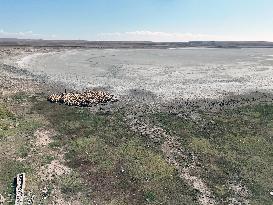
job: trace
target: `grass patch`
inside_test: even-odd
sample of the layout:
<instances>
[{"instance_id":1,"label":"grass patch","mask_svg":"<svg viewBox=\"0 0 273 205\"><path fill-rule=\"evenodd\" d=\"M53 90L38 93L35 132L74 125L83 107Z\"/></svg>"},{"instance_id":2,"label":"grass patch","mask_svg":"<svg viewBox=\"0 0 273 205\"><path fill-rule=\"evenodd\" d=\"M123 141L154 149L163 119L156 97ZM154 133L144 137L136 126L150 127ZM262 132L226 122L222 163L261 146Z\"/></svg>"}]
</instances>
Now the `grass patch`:
<instances>
[{"instance_id":1,"label":"grass patch","mask_svg":"<svg viewBox=\"0 0 273 205\"><path fill-rule=\"evenodd\" d=\"M25 144L21 146L18 150L18 156L21 156L19 157L23 158L27 157L30 151L30 147L29 144Z\"/></svg>"},{"instance_id":2,"label":"grass patch","mask_svg":"<svg viewBox=\"0 0 273 205\"><path fill-rule=\"evenodd\" d=\"M232 110L227 109L216 113L204 112L199 113L202 118L201 122L195 122L190 119L182 119L174 115L163 113L158 113L153 116L154 122L162 126L171 133L174 133L179 136L182 144L190 151L196 154L202 165L202 176L212 189L218 200L222 204L228 203L228 198L236 194L228 188L228 183L236 181L245 184L250 191L249 198L252 204L272 204L272 198L269 193L272 188L273 180L273 160L272 137L273 105L264 105L260 104Z\"/></svg>"},{"instance_id":3,"label":"grass patch","mask_svg":"<svg viewBox=\"0 0 273 205\"><path fill-rule=\"evenodd\" d=\"M71 163L70 164L74 167L81 166L84 162L84 164L88 164L90 166L96 166L97 171L100 172L109 171L113 171L116 158L116 152L102 140L98 138L92 137L90 138L79 138L69 144L69 152L67 156Z\"/></svg>"},{"instance_id":4,"label":"grass patch","mask_svg":"<svg viewBox=\"0 0 273 205\"><path fill-rule=\"evenodd\" d=\"M15 116L8 110L6 106L2 105L0 105L0 119L11 118Z\"/></svg>"},{"instance_id":5,"label":"grass patch","mask_svg":"<svg viewBox=\"0 0 273 205\"><path fill-rule=\"evenodd\" d=\"M174 175L174 168L166 163L166 161L159 155L147 149L134 141L130 141L120 147L119 150L123 166L123 168L136 178L143 181L151 181L149 180L160 181L165 179L163 178L172 178L172 175Z\"/></svg>"},{"instance_id":6,"label":"grass patch","mask_svg":"<svg viewBox=\"0 0 273 205\"><path fill-rule=\"evenodd\" d=\"M12 100L16 102L17 103L21 103L25 101L28 101L30 97L29 96L27 93L23 92L19 92L17 93L12 96Z\"/></svg>"},{"instance_id":7,"label":"grass patch","mask_svg":"<svg viewBox=\"0 0 273 205\"><path fill-rule=\"evenodd\" d=\"M54 156L50 155L47 155L43 156L43 158L41 164L43 166L51 163L55 158Z\"/></svg>"},{"instance_id":8,"label":"grass patch","mask_svg":"<svg viewBox=\"0 0 273 205\"><path fill-rule=\"evenodd\" d=\"M157 146L147 147L148 140L131 131L124 120L125 118L123 110L111 113L92 113L86 108L71 107L48 103L40 95L39 98L22 96L18 96L12 99L18 103L25 101L30 101L35 104L28 115L17 116L9 111L4 105L0 105L0 133L2 146L6 142L9 136L19 136L21 147L17 146L16 156L26 157L30 150L28 138L21 138L27 136L32 136L34 131L43 123L36 119L35 114L42 115L59 134L49 146L53 149L62 148L66 153L68 164L75 172L61 180L60 184L62 192L68 196L79 192L99 199L107 204L197 204L196 200L198 193L180 179L175 169L166 162ZM183 118L167 113L157 113L148 116L153 123L162 127L170 134L178 136L181 144L186 152L195 154L198 158L201 168L200 174L207 183L220 204L228 204L228 199L236 195L235 191L230 188L229 183L242 183L248 187L250 204L272 204L272 198L268 193L272 191L273 177L273 152L272 148L273 138L273 105L264 105L260 104L232 110L224 110L216 112L203 112L197 113L201 119ZM13 177L20 172L32 172L29 167L17 161L3 161L0 165L0 193L11 193ZM54 158L45 154L40 164L49 164Z\"/></svg>"},{"instance_id":9,"label":"grass patch","mask_svg":"<svg viewBox=\"0 0 273 205\"><path fill-rule=\"evenodd\" d=\"M30 182L33 170L31 167L32 165L30 161L20 162L19 159L24 158L28 156L30 151L31 146L30 141L33 136L34 130L38 128L40 124L38 120L27 115L22 116L18 116L15 112L13 113L10 111L12 107L16 105L16 103L12 101L12 103L9 102L9 107L4 103L0 103L0 193L8 200L14 200L14 189L13 185L14 179L18 173L26 172L26 173Z\"/></svg>"},{"instance_id":10,"label":"grass patch","mask_svg":"<svg viewBox=\"0 0 273 205\"><path fill-rule=\"evenodd\" d=\"M14 179L18 173L27 173L31 172L30 168L26 165L20 162L13 160L6 159L4 162L2 159L0 169L0 186L1 194L7 199L13 200L12 201L13 203L15 199L15 195L14 190L15 190L14 183Z\"/></svg>"},{"instance_id":11,"label":"grass patch","mask_svg":"<svg viewBox=\"0 0 273 205\"><path fill-rule=\"evenodd\" d=\"M66 158L70 167L80 174L81 183L86 184L86 193L90 193L95 198L97 197L109 204L114 204L119 202L122 204L176 204L196 204L196 199L197 193L192 188L187 186L178 176L174 168L168 164L158 150L150 149L146 147L146 140L139 135L131 131L127 124L122 110L112 113L92 113L86 108L82 108L70 107L46 102L42 102L38 100L32 111L43 115L60 134L56 138L56 142L51 144L52 147L63 147L67 150ZM67 184L62 191L69 193L74 191L69 189L70 179Z\"/></svg>"},{"instance_id":12,"label":"grass patch","mask_svg":"<svg viewBox=\"0 0 273 205\"><path fill-rule=\"evenodd\" d=\"M145 193L145 198L147 202L152 203L156 201L156 196L154 192L149 192Z\"/></svg>"},{"instance_id":13,"label":"grass patch","mask_svg":"<svg viewBox=\"0 0 273 205\"><path fill-rule=\"evenodd\" d=\"M77 192L82 192L85 188L85 187L82 182L81 179L80 175L75 172L73 172L68 175L69 176L61 177L61 189L62 193L67 194L65 195L69 196L79 193Z\"/></svg>"}]
</instances>

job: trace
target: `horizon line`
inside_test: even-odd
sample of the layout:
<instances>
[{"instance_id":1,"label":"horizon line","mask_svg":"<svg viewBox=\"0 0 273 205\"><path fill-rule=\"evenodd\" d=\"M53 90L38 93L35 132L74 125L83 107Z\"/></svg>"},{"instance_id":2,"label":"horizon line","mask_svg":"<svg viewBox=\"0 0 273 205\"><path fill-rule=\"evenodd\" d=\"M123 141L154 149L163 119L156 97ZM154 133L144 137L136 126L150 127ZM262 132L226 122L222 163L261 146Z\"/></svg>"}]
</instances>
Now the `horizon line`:
<instances>
[{"instance_id":1,"label":"horizon line","mask_svg":"<svg viewBox=\"0 0 273 205\"><path fill-rule=\"evenodd\" d=\"M43 41L77 41L96 42L131 42L140 43L144 42L149 43L181 43L200 42L260 42L269 43L273 43L273 41L261 40L201 40L183 41L150 41L132 40L122 40L124 41L116 40L96 40L78 39L50 39L42 38L38 39L34 38L22 38L4 37L0 37L0 40L24 40Z\"/></svg>"}]
</instances>

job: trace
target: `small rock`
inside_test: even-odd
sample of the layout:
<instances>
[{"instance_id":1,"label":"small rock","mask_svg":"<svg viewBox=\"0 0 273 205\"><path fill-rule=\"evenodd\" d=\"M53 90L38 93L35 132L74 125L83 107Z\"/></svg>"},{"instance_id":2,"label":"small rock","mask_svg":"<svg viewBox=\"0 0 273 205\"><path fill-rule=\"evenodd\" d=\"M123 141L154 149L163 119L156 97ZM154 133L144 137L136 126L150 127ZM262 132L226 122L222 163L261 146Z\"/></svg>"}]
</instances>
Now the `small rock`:
<instances>
[{"instance_id":1,"label":"small rock","mask_svg":"<svg viewBox=\"0 0 273 205\"><path fill-rule=\"evenodd\" d=\"M3 205L5 203L5 199L0 193L0 205Z\"/></svg>"},{"instance_id":2,"label":"small rock","mask_svg":"<svg viewBox=\"0 0 273 205\"><path fill-rule=\"evenodd\" d=\"M42 196L45 200L48 196L48 191L47 187L45 187L41 190L42 194Z\"/></svg>"}]
</instances>

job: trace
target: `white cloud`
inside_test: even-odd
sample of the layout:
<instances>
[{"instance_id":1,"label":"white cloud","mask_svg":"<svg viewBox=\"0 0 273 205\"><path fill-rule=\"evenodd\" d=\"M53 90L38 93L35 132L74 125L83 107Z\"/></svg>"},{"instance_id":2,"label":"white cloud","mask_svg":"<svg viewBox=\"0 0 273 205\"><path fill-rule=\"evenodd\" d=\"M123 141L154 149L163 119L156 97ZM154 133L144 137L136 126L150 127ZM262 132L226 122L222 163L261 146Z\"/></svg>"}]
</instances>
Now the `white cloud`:
<instances>
[{"instance_id":1,"label":"white cloud","mask_svg":"<svg viewBox=\"0 0 273 205\"><path fill-rule=\"evenodd\" d=\"M198 41L256 41L273 41L273 34L266 33L256 34L252 34L248 36L244 35L232 35L234 36L226 35L220 35L202 34L186 33L170 32L138 31L132 31L130 32L119 32L105 33L101 33L88 40L94 40L117 41L143 41L166 42L175 42ZM33 31L17 32L8 32L0 28L0 38L11 38L34 39L50 39L52 40L57 39L61 39L65 40L66 38L61 37L54 34L48 35L50 34L44 34L34 33ZM84 39L82 38L70 38L73 39Z\"/></svg>"},{"instance_id":2,"label":"white cloud","mask_svg":"<svg viewBox=\"0 0 273 205\"><path fill-rule=\"evenodd\" d=\"M125 32L105 33L101 33L97 35L98 40L121 41L143 41L166 42L177 42L198 41L273 41L273 35L267 34L253 34L246 36L248 35L218 35L204 34L182 33L161 32L145 31L134 31L130 32Z\"/></svg>"},{"instance_id":3,"label":"white cloud","mask_svg":"<svg viewBox=\"0 0 273 205\"><path fill-rule=\"evenodd\" d=\"M214 41L221 40L232 40L234 39L230 36L213 35L203 34L182 33L157 32L147 31L134 31L132 32L127 32L119 33L121 32L109 33L102 33L98 34L98 39L101 40L110 40L131 41L145 41L166 42L172 42L187 41L208 40L206 41L212 40L216 40Z\"/></svg>"},{"instance_id":4,"label":"white cloud","mask_svg":"<svg viewBox=\"0 0 273 205\"><path fill-rule=\"evenodd\" d=\"M54 35L47 35L35 33L33 31L19 32L9 32L5 31L2 29L0 29L0 38L14 38L31 39L56 39L57 36L53 34Z\"/></svg>"}]
</instances>

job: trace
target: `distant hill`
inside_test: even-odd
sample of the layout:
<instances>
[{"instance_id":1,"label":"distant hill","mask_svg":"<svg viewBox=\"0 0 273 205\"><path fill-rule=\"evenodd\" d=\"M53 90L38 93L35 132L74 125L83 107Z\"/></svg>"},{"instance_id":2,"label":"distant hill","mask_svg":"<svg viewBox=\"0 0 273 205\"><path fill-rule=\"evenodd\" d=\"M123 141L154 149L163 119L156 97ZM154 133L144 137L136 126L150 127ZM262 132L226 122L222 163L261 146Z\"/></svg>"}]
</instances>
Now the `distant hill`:
<instances>
[{"instance_id":1,"label":"distant hill","mask_svg":"<svg viewBox=\"0 0 273 205\"><path fill-rule=\"evenodd\" d=\"M204 47L229 48L253 48L251 47L263 48L267 47L272 48L273 46L273 42L261 41L192 41L188 43L188 46L193 47Z\"/></svg>"},{"instance_id":2,"label":"distant hill","mask_svg":"<svg viewBox=\"0 0 273 205\"><path fill-rule=\"evenodd\" d=\"M140 41L97 41L75 40L53 40L31 39L27 39L5 38L0 38L0 46L15 46L48 47L65 47L88 48L159 48L163 49L170 48L196 47L219 48L273 48L273 42L259 41L201 41L179 42L162 42Z\"/></svg>"}]
</instances>

